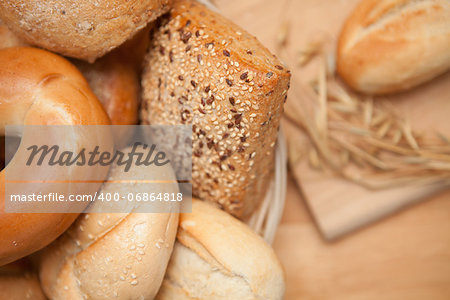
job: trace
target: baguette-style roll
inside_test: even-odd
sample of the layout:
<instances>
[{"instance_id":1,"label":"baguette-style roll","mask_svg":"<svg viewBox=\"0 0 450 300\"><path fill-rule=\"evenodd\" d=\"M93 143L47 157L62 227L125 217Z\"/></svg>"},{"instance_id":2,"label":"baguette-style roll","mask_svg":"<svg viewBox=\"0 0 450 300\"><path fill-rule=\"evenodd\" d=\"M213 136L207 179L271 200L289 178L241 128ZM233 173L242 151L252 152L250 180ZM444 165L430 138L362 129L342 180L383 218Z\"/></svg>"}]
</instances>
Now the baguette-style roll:
<instances>
[{"instance_id":1,"label":"baguette-style roll","mask_svg":"<svg viewBox=\"0 0 450 300\"><path fill-rule=\"evenodd\" d=\"M192 0L176 0L169 15L162 19L160 27L154 30L150 48L145 61L142 83L143 95L142 102L141 119L144 124L192 124L193 134L192 176L193 194L200 198L217 203L227 211L241 218L246 218L253 212L263 198L269 185L274 164L274 148L289 84L290 74L286 67L251 35L219 14Z\"/></svg>"},{"instance_id":2,"label":"baguette-style roll","mask_svg":"<svg viewBox=\"0 0 450 300\"><path fill-rule=\"evenodd\" d=\"M42 251L40 259L40 277L45 294L52 300L113 299L153 299L160 288L174 244L178 222L178 202L172 206L173 213L90 213L81 215L68 231L48 247ZM133 165L129 171L125 172L117 166L113 166L108 181L113 182L128 180L130 183L120 183L120 192L117 185L106 182L99 193L112 194L119 192L123 195L130 193L140 193L149 192L148 185L135 182L129 178L142 178L142 174L150 177L156 174L161 181L174 181L172 191L165 188L164 192L178 193L178 187L174 173L170 166L139 166ZM125 202L126 207L135 206L135 202L128 204L127 200L116 202L120 205ZM103 201L97 200L93 205L105 205ZM122 152L127 153L132 149L128 148ZM150 192L159 193L156 188Z\"/></svg>"},{"instance_id":3,"label":"baguette-style roll","mask_svg":"<svg viewBox=\"0 0 450 300\"><path fill-rule=\"evenodd\" d=\"M193 199L192 208L192 213L181 213L179 227L173 253L161 288L156 299L161 300L168 300L175 299L179 300L206 299L211 300L224 299L283 299L285 288L284 274L281 265L271 247L245 224L208 203Z\"/></svg>"},{"instance_id":4,"label":"baguette-style roll","mask_svg":"<svg viewBox=\"0 0 450 300\"><path fill-rule=\"evenodd\" d=\"M381 94L402 91L408 89L431 79L444 72L450 68L450 0L428 0L424 1L406 0L363 0L347 20L343 28L339 39L337 57L337 70L340 76L355 90L370 94Z\"/></svg>"},{"instance_id":5,"label":"baguette-style roll","mask_svg":"<svg viewBox=\"0 0 450 300\"><path fill-rule=\"evenodd\" d=\"M49 0L45 1L23 0L5 0L0 2L0 19L22 40L30 44L38 46L66 56L82 59L92 62L123 43L148 24L169 9L170 0L134 0L130 1L118 0L99 0L95 1L85 0Z\"/></svg>"}]
</instances>

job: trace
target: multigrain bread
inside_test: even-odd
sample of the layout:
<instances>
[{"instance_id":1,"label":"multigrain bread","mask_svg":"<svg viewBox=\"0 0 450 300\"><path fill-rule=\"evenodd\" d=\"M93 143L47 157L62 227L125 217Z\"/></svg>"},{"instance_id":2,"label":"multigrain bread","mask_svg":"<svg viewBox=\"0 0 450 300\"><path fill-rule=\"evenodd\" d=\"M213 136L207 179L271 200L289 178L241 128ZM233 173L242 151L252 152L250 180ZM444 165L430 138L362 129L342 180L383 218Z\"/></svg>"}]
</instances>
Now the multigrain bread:
<instances>
[{"instance_id":1,"label":"multigrain bread","mask_svg":"<svg viewBox=\"0 0 450 300\"><path fill-rule=\"evenodd\" d=\"M122 206L124 213L89 213L81 215L69 230L40 254L40 277L45 294L52 300L105 299L153 299L160 287L174 245L178 222L178 204L171 204L167 211L172 213L137 213L135 203L126 201L116 202ZM167 165L158 167L133 164L128 172L124 172L122 167L114 166L107 181L98 193L111 194L119 193L123 195L149 192L148 185L135 182L136 178L150 178L156 175L160 181L175 181L163 191L178 193L178 188L173 170ZM90 211L102 211L103 201L97 200ZM155 186L150 192L157 193L161 191ZM127 148L122 152L130 154L131 148ZM114 183L125 180L129 182L117 184ZM129 214L127 207L133 209ZM136 149L142 152L142 147Z\"/></svg>"},{"instance_id":2,"label":"multigrain bread","mask_svg":"<svg viewBox=\"0 0 450 300\"><path fill-rule=\"evenodd\" d=\"M118 0L100 0L96 1L84 0L79 1L73 0L56 0L44 1L22 0L5 0L0 2L0 18L19 38L28 43L71 57L87 60L91 62L120 45L149 23L168 10L171 0L146 0L142 1L134 0L130 1Z\"/></svg>"},{"instance_id":3,"label":"multigrain bread","mask_svg":"<svg viewBox=\"0 0 450 300\"><path fill-rule=\"evenodd\" d=\"M150 49L145 61L142 83L143 92L141 118L143 124L192 124L193 136L192 174L193 194L198 197L218 204L232 214L241 218L247 218L263 199L271 178L274 162L274 153L279 124L289 85L290 73L283 64L252 36L219 14L192 0L177 0L168 14L161 20L162 24L153 31Z\"/></svg>"},{"instance_id":4,"label":"multigrain bread","mask_svg":"<svg viewBox=\"0 0 450 300\"><path fill-rule=\"evenodd\" d=\"M364 93L375 94L381 94L402 91L424 82L444 72L450 68L450 2L446 0L428 0L424 1L406 0L363 0L348 18L342 30L339 40L337 54L337 70L340 76L353 88Z\"/></svg>"},{"instance_id":5,"label":"multigrain bread","mask_svg":"<svg viewBox=\"0 0 450 300\"><path fill-rule=\"evenodd\" d=\"M206 299L210 300L221 299L282 299L284 294L285 286L283 270L272 248L246 225L238 220L208 203L193 199L192 208L192 213L183 213L180 217L180 222L173 254L171 259L161 288L156 299L161 300Z\"/></svg>"},{"instance_id":6,"label":"multigrain bread","mask_svg":"<svg viewBox=\"0 0 450 300\"><path fill-rule=\"evenodd\" d=\"M37 274L32 270L28 261L24 260L20 260L0 268L0 298L7 300L42 300L46 299L40 285Z\"/></svg>"}]
</instances>

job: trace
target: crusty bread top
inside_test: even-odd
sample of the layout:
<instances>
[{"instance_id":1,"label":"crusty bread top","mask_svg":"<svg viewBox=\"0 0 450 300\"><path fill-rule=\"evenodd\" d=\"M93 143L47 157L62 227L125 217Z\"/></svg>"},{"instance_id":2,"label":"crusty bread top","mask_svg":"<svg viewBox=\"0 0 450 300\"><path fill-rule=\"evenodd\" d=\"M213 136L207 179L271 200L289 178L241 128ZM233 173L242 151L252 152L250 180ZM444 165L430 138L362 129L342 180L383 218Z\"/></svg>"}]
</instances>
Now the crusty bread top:
<instances>
[{"instance_id":1,"label":"crusty bread top","mask_svg":"<svg viewBox=\"0 0 450 300\"><path fill-rule=\"evenodd\" d=\"M58 300L105 299L153 299L160 287L173 248L178 224L179 206L177 202L163 204L165 210L172 213L135 213L140 207L149 204L143 202L117 201L104 202L99 200L90 205L91 212L109 212L108 208L124 212L122 213L89 213L81 215L73 225L64 234L41 253L41 263L40 276L45 293L52 299ZM113 166L109 176L99 193L110 194L120 193L122 195L132 192L136 195L148 192L178 193L178 187L171 165L157 167L134 164L128 172L124 172L124 166ZM157 175L159 180L173 182L172 184L144 183L138 181L142 178L152 178ZM131 147L120 150L126 153L131 153ZM142 146L136 150L143 151ZM158 206L155 201L152 206Z\"/></svg>"},{"instance_id":2,"label":"crusty bread top","mask_svg":"<svg viewBox=\"0 0 450 300\"><path fill-rule=\"evenodd\" d=\"M356 8L349 17L343 27L338 44L337 67L339 73L349 85L356 89L367 93L378 94L393 92L404 90L430 79L450 68L450 0L428 0L424 1L406 0L364 0Z\"/></svg>"},{"instance_id":3,"label":"crusty bread top","mask_svg":"<svg viewBox=\"0 0 450 300\"><path fill-rule=\"evenodd\" d=\"M273 153L279 125L289 85L290 74L288 69L253 36L221 15L192 0L176 0L169 16L161 20L162 25L154 32L151 47L146 59L142 83L143 89L143 99L141 117L144 124L192 124L193 134L193 192L197 197L218 203L225 209L236 216L246 218L251 214L262 200L273 165Z\"/></svg>"},{"instance_id":4,"label":"crusty bread top","mask_svg":"<svg viewBox=\"0 0 450 300\"><path fill-rule=\"evenodd\" d=\"M170 0L134 0L130 1L118 0L99 0L95 1L85 0L49 0L43 1L21 0L0 1L0 17L8 27L22 39L27 42L67 56L92 61L110 51L130 38L139 30L145 27L147 23L154 20L169 9Z\"/></svg>"},{"instance_id":5,"label":"crusty bread top","mask_svg":"<svg viewBox=\"0 0 450 300\"><path fill-rule=\"evenodd\" d=\"M284 294L284 273L281 265L272 248L259 236L243 223L226 213L205 202L193 199L192 208L192 213L181 213L179 231L177 237L177 241L193 251L212 266L233 276L241 277L248 284L256 299L275 299Z\"/></svg>"}]
</instances>

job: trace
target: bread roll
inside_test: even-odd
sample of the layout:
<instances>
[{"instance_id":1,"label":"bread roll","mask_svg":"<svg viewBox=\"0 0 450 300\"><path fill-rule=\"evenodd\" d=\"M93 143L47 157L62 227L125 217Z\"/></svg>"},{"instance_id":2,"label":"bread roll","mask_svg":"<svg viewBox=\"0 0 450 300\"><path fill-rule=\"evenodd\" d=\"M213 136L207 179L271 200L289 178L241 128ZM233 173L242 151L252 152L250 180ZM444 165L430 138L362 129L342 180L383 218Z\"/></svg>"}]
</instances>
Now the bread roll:
<instances>
[{"instance_id":1,"label":"bread roll","mask_svg":"<svg viewBox=\"0 0 450 300\"><path fill-rule=\"evenodd\" d=\"M274 148L289 84L290 74L284 65L252 36L219 14L192 0L176 0L169 16L161 21L162 25L154 31L149 52L145 60L142 84L143 92L141 118L143 124L192 124L193 134L192 178L193 194L200 198L217 203L227 211L238 217L245 218L251 214L263 198L270 181L274 163Z\"/></svg>"},{"instance_id":2,"label":"bread roll","mask_svg":"<svg viewBox=\"0 0 450 300\"><path fill-rule=\"evenodd\" d=\"M85 79L75 67L62 57L43 50L32 48L8 48L0 50L0 135L5 135L5 126L10 124L19 125L109 125L110 122L100 103L90 89ZM15 170L16 163L20 165L28 156L25 149L26 137L22 135L22 142L13 159L5 169L0 172L0 266L30 254L42 248L47 245L65 231L76 218L77 214L32 213L28 214L17 213L5 214L5 175L7 171ZM112 143L99 138L95 132L83 133L78 132L72 136L80 148L93 149L94 144L103 149L104 145L112 147ZM80 191L68 183L66 185L60 184L49 184L41 185L39 192L45 195L50 192L64 194L70 189L73 194ZM54 176L58 175L61 180L80 176L81 168L72 166L51 174ZM22 181L34 176L31 167L24 170ZM59 205L69 211L71 207L81 204L68 202ZM108 169L103 169L98 175L97 179L106 177ZM94 184L82 191L87 194L91 189L100 187ZM82 203L82 208L87 205Z\"/></svg>"},{"instance_id":3,"label":"bread roll","mask_svg":"<svg viewBox=\"0 0 450 300\"><path fill-rule=\"evenodd\" d=\"M153 299L160 287L172 251L178 224L178 204L172 207L174 213L90 213L82 215L62 237L43 250L41 257L40 277L45 294L51 299L55 300L100 299ZM116 166L112 168L109 179L99 193L137 193L148 192L147 185L134 182L120 183L120 191L116 184L109 183L145 175L149 176L158 174L158 179L172 181L176 180L173 172L170 166L150 167L133 165L128 172L123 172L121 168ZM171 188L174 193L178 193L178 186L175 182ZM93 206L104 205L98 199ZM124 152L131 152L128 147ZM158 189L150 192L159 193Z\"/></svg>"},{"instance_id":4,"label":"bread roll","mask_svg":"<svg viewBox=\"0 0 450 300\"><path fill-rule=\"evenodd\" d=\"M62 0L37 1L29 0L6 0L0 2L0 17L9 28L20 38L28 43L71 57L87 60L91 62L120 45L149 23L168 10L171 0L146 0L140 1L134 0L130 1L118 0L111 1L107 0L92 1L88 0Z\"/></svg>"},{"instance_id":5,"label":"bread roll","mask_svg":"<svg viewBox=\"0 0 450 300\"><path fill-rule=\"evenodd\" d=\"M86 78L91 88L102 104L111 120L112 125L133 125L137 123L138 119L138 111L140 95L140 84L139 80L140 66L146 51L148 38L143 34L148 34L149 29L142 30L134 37L115 50L93 63L89 63L79 60L73 60L73 62ZM5 48L27 45L16 36L0 21L0 49Z\"/></svg>"},{"instance_id":6,"label":"bread roll","mask_svg":"<svg viewBox=\"0 0 450 300\"><path fill-rule=\"evenodd\" d=\"M285 289L284 274L281 266L272 248L246 225L233 217L205 202L193 200L192 213L183 213L180 217L180 223L174 250L161 288L156 299L160 300L173 299L181 300L186 299L283 299Z\"/></svg>"},{"instance_id":7,"label":"bread roll","mask_svg":"<svg viewBox=\"0 0 450 300\"><path fill-rule=\"evenodd\" d=\"M355 90L370 94L380 94L403 91L431 79L444 72L450 68L450 2L446 0L429 0L425 1L403 0L363 0L357 7L347 20L343 28L339 39L337 57L337 70L340 76Z\"/></svg>"},{"instance_id":8,"label":"bread roll","mask_svg":"<svg viewBox=\"0 0 450 300\"><path fill-rule=\"evenodd\" d=\"M138 112L140 93L140 87L138 71L128 60L115 51L113 51L92 64L78 60L74 62L88 81L91 88L102 104L107 113L110 118L112 125L134 125L138 123Z\"/></svg>"},{"instance_id":9,"label":"bread roll","mask_svg":"<svg viewBox=\"0 0 450 300\"><path fill-rule=\"evenodd\" d=\"M4 25L0 19L0 49L5 48L14 47L27 46L27 44L16 36L15 34L11 32L5 24Z\"/></svg>"},{"instance_id":10,"label":"bread roll","mask_svg":"<svg viewBox=\"0 0 450 300\"><path fill-rule=\"evenodd\" d=\"M40 286L37 274L32 271L28 261L21 260L14 263L1 267L0 268L0 295L1 299L10 300L24 300L28 299L33 300L44 300L46 299Z\"/></svg>"}]
</instances>

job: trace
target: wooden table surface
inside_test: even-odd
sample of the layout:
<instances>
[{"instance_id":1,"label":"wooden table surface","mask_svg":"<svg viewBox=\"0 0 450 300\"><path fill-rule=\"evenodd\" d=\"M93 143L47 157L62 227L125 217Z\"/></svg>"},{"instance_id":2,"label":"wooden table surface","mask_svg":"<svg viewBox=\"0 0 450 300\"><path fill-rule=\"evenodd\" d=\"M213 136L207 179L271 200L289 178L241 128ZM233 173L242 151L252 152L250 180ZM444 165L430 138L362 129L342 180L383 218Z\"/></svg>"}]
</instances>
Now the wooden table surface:
<instances>
[{"instance_id":1,"label":"wooden table surface","mask_svg":"<svg viewBox=\"0 0 450 300\"><path fill-rule=\"evenodd\" d=\"M331 243L322 238L294 181L290 177L284 215L275 240L274 247L286 270L287 286L286 299L414 299L421 300L450 299L450 199L446 195L416 205ZM296 12L288 8L300 1L314 1L308 0L214 0L218 7L223 14L255 35L273 52L280 21L287 13L290 19L295 19ZM314 0L317 4L318 16L321 5L326 5L326 0Z\"/></svg>"},{"instance_id":2,"label":"wooden table surface","mask_svg":"<svg viewBox=\"0 0 450 300\"><path fill-rule=\"evenodd\" d=\"M286 270L287 284L286 299L380 299L425 300L450 299L450 199L443 197L423 202L332 243L326 242L321 236L292 178L288 185L287 201L283 218L274 243L274 247Z\"/></svg>"}]
</instances>

